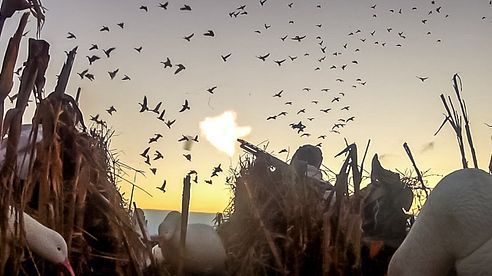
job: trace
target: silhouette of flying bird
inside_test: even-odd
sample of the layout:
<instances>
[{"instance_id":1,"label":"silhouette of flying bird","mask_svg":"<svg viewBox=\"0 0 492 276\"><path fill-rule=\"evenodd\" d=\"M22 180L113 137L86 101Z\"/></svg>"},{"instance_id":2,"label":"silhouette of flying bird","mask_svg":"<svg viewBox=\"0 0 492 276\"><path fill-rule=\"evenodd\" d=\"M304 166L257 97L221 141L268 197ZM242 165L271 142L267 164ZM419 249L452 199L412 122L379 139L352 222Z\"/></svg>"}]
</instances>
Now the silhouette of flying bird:
<instances>
[{"instance_id":1,"label":"silhouette of flying bird","mask_svg":"<svg viewBox=\"0 0 492 276\"><path fill-rule=\"evenodd\" d=\"M149 142L148 142L149 144L155 142L157 142L159 138L160 139L162 137L164 137L159 133L155 134L154 135L156 136L149 138Z\"/></svg>"},{"instance_id":2,"label":"silhouette of flying bird","mask_svg":"<svg viewBox=\"0 0 492 276\"><path fill-rule=\"evenodd\" d=\"M159 187L155 187L160 190L164 193L166 192L165 188L167 183L166 184L166 180L164 180L163 184Z\"/></svg>"},{"instance_id":3,"label":"silhouette of flying bird","mask_svg":"<svg viewBox=\"0 0 492 276\"><path fill-rule=\"evenodd\" d=\"M150 110L151 111L157 114L161 113L160 112L159 110L162 103L163 102L159 102L155 107L154 109Z\"/></svg>"},{"instance_id":4,"label":"silhouette of flying bird","mask_svg":"<svg viewBox=\"0 0 492 276\"><path fill-rule=\"evenodd\" d=\"M274 97L279 97L280 98L282 93L283 93L284 90L282 90L277 93L272 96Z\"/></svg>"},{"instance_id":5,"label":"silhouette of flying bird","mask_svg":"<svg viewBox=\"0 0 492 276\"><path fill-rule=\"evenodd\" d=\"M297 36L290 38L293 40L297 40L295 41L301 42L301 39L302 41L305 37L306 39L306 35L302 36L296 35Z\"/></svg>"},{"instance_id":6,"label":"silhouette of flying bird","mask_svg":"<svg viewBox=\"0 0 492 276\"><path fill-rule=\"evenodd\" d=\"M89 47L89 51L93 50L97 50L98 49L98 45L96 44L92 44L90 48Z\"/></svg>"},{"instance_id":7,"label":"silhouette of flying bird","mask_svg":"<svg viewBox=\"0 0 492 276\"><path fill-rule=\"evenodd\" d=\"M102 31L100 32L105 31L109 32L110 30L108 26L102 26L102 28L98 31Z\"/></svg>"},{"instance_id":8,"label":"silhouette of flying bird","mask_svg":"<svg viewBox=\"0 0 492 276\"><path fill-rule=\"evenodd\" d=\"M167 10L167 8L169 3L167 2L163 3L159 3L159 6L157 6L163 9Z\"/></svg>"},{"instance_id":9,"label":"silhouette of flying bird","mask_svg":"<svg viewBox=\"0 0 492 276\"><path fill-rule=\"evenodd\" d=\"M148 156L148 153L150 149L150 147L148 147L141 153L140 154L141 156L145 158L146 157Z\"/></svg>"},{"instance_id":10,"label":"silhouette of flying bird","mask_svg":"<svg viewBox=\"0 0 492 276\"><path fill-rule=\"evenodd\" d=\"M215 34L213 30L208 30L207 32L202 35L206 36L213 37L215 36Z\"/></svg>"},{"instance_id":11,"label":"silhouette of flying bird","mask_svg":"<svg viewBox=\"0 0 492 276\"><path fill-rule=\"evenodd\" d=\"M183 105L182 106L182 107L179 112L183 112L187 110L190 110L189 104L188 100L185 99L185 101Z\"/></svg>"},{"instance_id":12,"label":"silhouette of flying bird","mask_svg":"<svg viewBox=\"0 0 492 276\"><path fill-rule=\"evenodd\" d=\"M262 56L257 56L257 58L263 61L267 61L266 60L270 55L270 53L268 53Z\"/></svg>"},{"instance_id":13,"label":"silhouette of flying bird","mask_svg":"<svg viewBox=\"0 0 492 276\"><path fill-rule=\"evenodd\" d=\"M68 36L65 38L70 39L76 39L76 38L75 34L74 34L70 32L68 32Z\"/></svg>"},{"instance_id":14,"label":"silhouette of flying bird","mask_svg":"<svg viewBox=\"0 0 492 276\"><path fill-rule=\"evenodd\" d=\"M124 81L127 81L132 79L127 75L123 75L125 76L121 79Z\"/></svg>"},{"instance_id":15,"label":"silhouette of flying bird","mask_svg":"<svg viewBox=\"0 0 492 276\"><path fill-rule=\"evenodd\" d=\"M224 56L225 55L221 55L222 60L225 62L227 61L227 60L231 55L231 53L228 54Z\"/></svg>"},{"instance_id":16,"label":"silhouette of flying bird","mask_svg":"<svg viewBox=\"0 0 492 276\"><path fill-rule=\"evenodd\" d=\"M114 114L112 113L117 111L114 106L111 106L110 108L106 110L110 115L112 115Z\"/></svg>"},{"instance_id":17,"label":"silhouette of flying bird","mask_svg":"<svg viewBox=\"0 0 492 276\"><path fill-rule=\"evenodd\" d=\"M117 73L118 73L119 69L117 69L113 71L108 71L109 77L110 75L111 80L113 80Z\"/></svg>"},{"instance_id":18,"label":"silhouette of flying bird","mask_svg":"<svg viewBox=\"0 0 492 276\"><path fill-rule=\"evenodd\" d=\"M124 22L119 22L121 23L117 23L117 27L118 25L122 30L124 27Z\"/></svg>"},{"instance_id":19,"label":"silhouette of flying bird","mask_svg":"<svg viewBox=\"0 0 492 276\"><path fill-rule=\"evenodd\" d=\"M177 64L176 66L178 67L174 73L175 74L177 74L187 68L182 64Z\"/></svg>"},{"instance_id":20,"label":"silhouette of flying bird","mask_svg":"<svg viewBox=\"0 0 492 276\"><path fill-rule=\"evenodd\" d=\"M169 120L165 122L166 126L170 129L173 124L174 124L176 120Z\"/></svg>"},{"instance_id":21,"label":"silhouette of flying bird","mask_svg":"<svg viewBox=\"0 0 492 276\"><path fill-rule=\"evenodd\" d=\"M182 38L186 40L189 42L191 41L191 39L194 35L194 33L192 33L189 35Z\"/></svg>"},{"instance_id":22,"label":"silhouette of flying bird","mask_svg":"<svg viewBox=\"0 0 492 276\"><path fill-rule=\"evenodd\" d=\"M157 150L156 149L153 160L155 161L156 160L162 159L165 157Z\"/></svg>"},{"instance_id":23,"label":"silhouette of flying bird","mask_svg":"<svg viewBox=\"0 0 492 276\"><path fill-rule=\"evenodd\" d=\"M217 165L219 166L214 167L211 177L218 176L219 171L220 172L224 172L223 171L221 168L221 164Z\"/></svg>"},{"instance_id":24,"label":"silhouette of flying bird","mask_svg":"<svg viewBox=\"0 0 492 276\"><path fill-rule=\"evenodd\" d=\"M214 94L214 90L218 87L217 86L213 86L213 87L207 89L207 92L211 93L209 94Z\"/></svg>"},{"instance_id":25,"label":"silhouette of flying bird","mask_svg":"<svg viewBox=\"0 0 492 276\"><path fill-rule=\"evenodd\" d=\"M158 117L159 120L164 121L165 120L164 117L165 113L165 109L164 108Z\"/></svg>"},{"instance_id":26,"label":"silhouette of flying bird","mask_svg":"<svg viewBox=\"0 0 492 276\"><path fill-rule=\"evenodd\" d=\"M277 66L281 66L282 63L286 61L286 59L281 59L283 60L275 60L273 61L279 65Z\"/></svg>"},{"instance_id":27,"label":"silhouette of flying bird","mask_svg":"<svg viewBox=\"0 0 492 276\"><path fill-rule=\"evenodd\" d=\"M416 76L417 78L423 82L429 78L427 77L422 77Z\"/></svg>"},{"instance_id":28,"label":"silhouette of flying bird","mask_svg":"<svg viewBox=\"0 0 492 276\"><path fill-rule=\"evenodd\" d=\"M81 71L83 72L77 73L80 77L82 80L87 73L88 73L88 69L84 69L86 70ZM21 67L20 69L22 69Z\"/></svg>"},{"instance_id":29,"label":"silhouette of flying bird","mask_svg":"<svg viewBox=\"0 0 492 276\"><path fill-rule=\"evenodd\" d=\"M85 77L91 81L93 81L95 78L93 74L87 73L86 72Z\"/></svg>"},{"instance_id":30,"label":"silhouette of flying bird","mask_svg":"<svg viewBox=\"0 0 492 276\"><path fill-rule=\"evenodd\" d=\"M172 66L171 62L169 58L167 58L165 62L161 61L160 64L161 62L164 66L164 68L171 67L172 67Z\"/></svg>"},{"instance_id":31,"label":"silhouette of flying bird","mask_svg":"<svg viewBox=\"0 0 492 276\"><path fill-rule=\"evenodd\" d=\"M192 157L191 154L183 154L183 155L187 160L191 162Z\"/></svg>"},{"instance_id":32,"label":"silhouette of flying bird","mask_svg":"<svg viewBox=\"0 0 492 276\"><path fill-rule=\"evenodd\" d=\"M142 107L141 108L139 112L141 113L145 111L149 110L148 107L147 101L147 97L145 96L144 95L143 102L138 104Z\"/></svg>"},{"instance_id":33,"label":"silhouette of flying bird","mask_svg":"<svg viewBox=\"0 0 492 276\"><path fill-rule=\"evenodd\" d=\"M184 6L179 9L182 11L191 11L192 9L190 6L185 4Z\"/></svg>"},{"instance_id":34,"label":"silhouette of flying bird","mask_svg":"<svg viewBox=\"0 0 492 276\"><path fill-rule=\"evenodd\" d=\"M108 48L110 49L105 50L103 49L104 52L107 57L109 58L112 51L113 51L117 48L113 47Z\"/></svg>"},{"instance_id":35,"label":"silhouette of flying bird","mask_svg":"<svg viewBox=\"0 0 492 276\"><path fill-rule=\"evenodd\" d=\"M89 63L89 65L92 65L93 61L94 63L95 61L100 59L100 57L96 55L91 55L93 56L87 56Z\"/></svg>"},{"instance_id":36,"label":"silhouette of flying bird","mask_svg":"<svg viewBox=\"0 0 492 276\"><path fill-rule=\"evenodd\" d=\"M139 53L141 53L141 52L143 48L141 45L140 47L136 47L133 49Z\"/></svg>"}]
</instances>

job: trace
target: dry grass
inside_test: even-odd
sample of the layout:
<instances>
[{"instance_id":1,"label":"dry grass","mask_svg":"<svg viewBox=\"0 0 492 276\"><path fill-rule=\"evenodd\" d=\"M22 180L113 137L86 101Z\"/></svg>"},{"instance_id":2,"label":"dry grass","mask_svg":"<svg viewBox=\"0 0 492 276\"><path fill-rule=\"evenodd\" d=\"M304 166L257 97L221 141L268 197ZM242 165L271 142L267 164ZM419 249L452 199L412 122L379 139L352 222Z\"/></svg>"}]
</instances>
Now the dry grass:
<instances>
[{"instance_id":1,"label":"dry grass","mask_svg":"<svg viewBox=\"0 0 492 276\"><path fill-rule=\"evenodd\" d=\"M270 165L266 159L259 157L253 160L247 158L240 161L240 167L231 186L234 196L224 216L224 220L217 229L224 241L229 258L228 263L228 275L361 275L361 217L360 206L361 198L358 192L353 196L348 196L348 177L351 165L356 163L355 151L349 149L347 159L338 176L336 186L337 196L333 198L333 192L325 201L324 192L314 181L299 175L291 168L271 170ZM354 174L360 176L357 169Z\"/></svg>"},{"instance_id":2,"label":"dry grass","mask_svg":"<svg viewBox=\"0 0 492 276\"><path fill-rule=\"evenodd\" d=\"M71 51L61 72L55 91L43 99L45 74L49 59L48 50L50 45L42 40L30 39L28 59L23 70L15 107L6 113L2 133L8 134L6 141L7 148L5 160L0 172L0 244L5 245L0 248L0 274L52 275L56 274L57 268L31 254L23 246L22 224L16 225L13 238L6 239L8 225L7 214L8 206L15 206L17 210L27 212L47 226L62 234L67 242L70 260L77 275L142 275L145 253L144 248L133 228L127 208L115 184L115 178L108 146L110 136L103 132L93 131L87 134L82 114L75 100L65 92L76 50ZM33 126L29 148L32 158L24 161L29 163L29 172L26 179L19 179L17 172L17 147L19 140L23 114L32 91L36 99L36 111L32 121ZM16 61L20 38L27 15L22 17L19 29L9 45L1 75L2 102L10 92L12 80L12 71ZM43 140L36 144L36 135L42 127Z\"/></svg>"}]
</instances>

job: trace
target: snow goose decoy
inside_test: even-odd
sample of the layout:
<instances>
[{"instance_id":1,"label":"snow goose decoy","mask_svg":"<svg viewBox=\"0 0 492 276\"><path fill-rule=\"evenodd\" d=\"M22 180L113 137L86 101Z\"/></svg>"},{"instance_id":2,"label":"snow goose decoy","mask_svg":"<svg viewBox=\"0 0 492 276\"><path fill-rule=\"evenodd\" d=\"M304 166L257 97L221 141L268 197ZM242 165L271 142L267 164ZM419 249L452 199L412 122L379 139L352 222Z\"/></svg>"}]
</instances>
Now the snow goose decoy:
<instances>
[{"instance_id":1,"label":"snow goose decoy","mask_svg":"<svg viewBox=\"0 0 492 276\"><path fill-rule=\"evenodd\" d=\"M185 248L185 253L184 269L186 273L205 275L219 275L224 274L225 268L226 255L224 247L220 238L216 231L209 225L196 223L198 224L188 224L187 230ZM165 218L158 228L159 240L159 244L164 260L176 268L179 261L179 251L181 220L181 214L176 211L171 211Z\"/></svg>"},{"instance_id":2,"label":"snow goose decoy","mask_svg":"<svg viewBox=\"0 0 492 276\"><path fill-rule=\"evenodd\" d=\"M491 233L492 225L492 176L479 169L463 169L454 172L443 178L432 191L409 233L390 261L387 276L403 276L418 275L422 276L447 275L490 275L492 268L492 237Z\"/></svg>"},{"instance_id":3,"label":"snow goose decoy","mask_svg":"<svg viewBox=\"0 0 492 276\"><path fill-rule=\"evenodd\" d=\"M33 252L42 258L54 264L65 267L71 276L75 276L74 272L69 262L67 244L61 235L57 232L43 225L27 214L23 212L22 216L24 220L25 238L27 247ZM9 230L13 232L14 228L14 223L16 220L16 215L13 208L9 208Z\"/></svg>"}]
</instances>

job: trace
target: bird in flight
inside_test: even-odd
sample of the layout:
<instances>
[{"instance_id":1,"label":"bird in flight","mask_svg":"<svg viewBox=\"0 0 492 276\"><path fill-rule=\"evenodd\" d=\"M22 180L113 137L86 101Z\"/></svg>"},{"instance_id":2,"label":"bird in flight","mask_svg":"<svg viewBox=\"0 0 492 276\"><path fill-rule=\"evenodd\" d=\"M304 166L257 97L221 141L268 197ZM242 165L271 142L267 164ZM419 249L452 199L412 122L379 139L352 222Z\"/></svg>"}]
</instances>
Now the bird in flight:
<instances>
[{"instance_id":1,"label":"bird in flight","mask_svg":"<svg viewBox=\"0 0 492 276\"><path fill-rule=\"evenodd\" d=\"M194 33L192 33L189 35L182 38L186 40L189 42L191 41L191 39L194 35Z\"/></svg>"},{"instance_id":2,"label":"bird in flight","mask_svg":"<svg viewBox=\"0 0 492 276\"><path fill-rule=\"evenodd\" d=\"M86 70L81 71L83 72L77 73L80 77L82 80L87 73L88 73L88 69L84 69ZM21 67L20 69L22 69Z\"/></svg>"},{"instance_id":3,"label":"bird in flight","mask_svg":"<svg viewBox=\"0 0 492 276\"><path fill-rule=\"evenodd\" d=\"M192 157L191 154L183 154L183 155L187 160L191 162Z\"/></svg>"},{"instance_id":4,"label":"bird in flight","mask_svg":"<svg viewBox=\"0 0 492 276\"><path fill-rule=\"evenodd\" d=\"M111 106L110 108L106 110L110 115L112 115L114 114L112 113L117 111L114 106Z\"/></svg>"},{"instance_id":5,"label":"bird in flight","mask_svg":"<svg viewBox=\"0 0 492 276\"><path fill-rule=\"evenodd\" d=\"M279 65L277 66L281 66L282 63L286 61L286 59L281 59L283 60L275 60L273 61Z\"/></svg>"},{"instance_id":6,"label":"bird in flight","mask_svg":"<svg viewBox=\"0 0 492 276\"><path fill-rule=\"evenodd\" d=\"M206 36L213 37L215 36L215 34L213 30L208 30L207 32L202 35Z\"/></svg>"},{"instance_id":7,"label":"bird in flight","mask_svg":"<svg viewBox=\"0 0 492 276\"><path fill-rule=\"evenodd\" d=\"M94 79L94 75L89 73L87 73L86 72L85 77L91 81L95 80Z\"/></svg>"},{"instance_id":8,"label":"bird in flight","mask_svg":"<svg viewBox=\"0 0 492 276\"><path fill-rule=\"evenodd\" d=\"M270 53L268 53L262 56L257 56L257 58L263 61L267 61L266 60L270 55Z\"/></svg>"},{"instance_id":9,"label":"bird in flight","mask_svg":"<svg viewBox=\"0 0 492 276\"><path fill-rule=\"evenodd\" d=\"M282 90L277 93L272 96L274 97L279 97L280 98L282 93L283 93L284 90Z\"/></svg>"},{"instance_id":10,"label":"bird in flight","mask_svg":"<svg viewBox=\"0 0 492 276\"><path fill-rule=\"evenodd\" d=\"M178 67L174 73L175 74L177 74L187 68L182 64L177 64L176 66Z\"/></svg>"},{"instance_id":11,"label":"bird in flight","mask_svg":"<svg viewBox=\"0 0 492 276\"><path fill-rule=\"evenodd\" d=\"M100 57L96 55L91 55L93 56L87 56L89 63L89 65L92 65L93 61L94 63L95 61L100 59Z\"/></svg>"},{"instance_id":12,"label":"bird in flight","mask_svg":"<svg viewBox=\"0 0 492 276\"><path fill-rule=\"evenodd\" d=\"M221 164L217 165L219 166L214 167L211 177L218 176L219 171L220 172L224 172L223 171L221 167Z\"/></svg>"},{"instance_id":13,"label":"bird in flight","mask_svg":"<svg viewBox=\"0 0 492 276\"><path fill-rule=\"evenodd\" d=\"M140 154L141 156L145 158L148 156L148 153L150 149L150 147L148 147L141 153Z\"/></svg>"},{"instance_id":14,"label":"bird in flight","mask_svg":"<svg viewBox=\"0 0 492 276\"><path fill-rule=\"evenodd\" d=\"M98 30L102 32L105 31L109 32L110 30L108 26L102 26L100 30Z\"/></svg>"},{"instance_id":15,"label":"bird in flight","mask_svg":"<svg viewBox=\"0 0 492 276\"><path fill-rule=\"evenodd\" d=\"M182 107L179 112L183 112L187 110L190 110L189 104L188 100L185 100L184 105L183 103Z\"/></svg>"},{"instance_id":16,"label":"bird in flight","mask_svg":"<svg viewBox=\"0 0 492 276\"><path fill-rule=\"evenodd\" d=\"M117 69L113 71L108 71L109 77L110 75L111 80L113 80L117 73L118 73L119 69Z\"/></svg>"},{"instance_id":17,"label":"bird in flight","mask_svg":"<svg viewBox=\"0 0 492 276\"><path fill-rule=\"evenodd\" d=\"M159 6L157 6L163 9L167 10L167 8L169 3L167 2L163 3L159 3Z\"/></svg>"},{"instance_id":18,"label":"bird in flight","mask_svg":"<svg viewBox=\"0 0 492 276\"><path fill-rule=\"evenodd\" d=\"M163 138L162 134L158 133L153 135L155 135L155 136L150 138L148 143L151 144L149 143L157 142L159 138L160 139L162 136Z\"/></svg>"},{"instance_id":19,"label":"bird in flight","mask_svg":"<svg viewBox=\"0 0 492 276\"><path fill-rule=\"evenodd\" d=\"M160 152L157 150L156 149L154 156L156 156L152 159L155 161L156 160L163 159L164 157L161 152Z\"/></svg>"},{"instance_id":20,"label":"bird in flight","mask_svg":"<svg viewBox=\"0 0 492 276\"><path fill-rule=\"evenodd\" d=\"M138 8L145 11L146 12L148 12L148 7L146 6L142 5Z\"/></svg>"},{"instance_id":21,"label":"bird in flight","mask_svg":"<svg viewBox=\"0 0 492 276\"><path fill-rule=\"evenodd\" d=\"M89 47L89 51L93 50L97 50L98 49L98 45L96 44L92 44L90 48Z\"/></svg>"},{"instance_id":22,"label":"bird in flight","mask_svg":"<svg viewBox=\"0 0 492 276\"><path fill-rule=\"evenodd\" d=\"M158 117L159 120L164 121L165 121L164 117L165 113L166 110L164 108Z\"/></svg>"},{"instance_id":23,"label":"bird in flight","mask_svg":"<svg viewBox=\"0 0 492 276\"><path fill-rule=\"evenodd\" d=\"M141 45L140 47L136 47L133 49L139 53L141 53L141 52L143 48Z\"/></svg>"},{"instance_id":24,"label":"bird in flight","mask_svg":"<svg viewBox=\"0 0 492 276\"><path fill-rule=\"evenodd\" d=\"M190 6L185 4L184 6L179 9L182 11L191 11L192 9Z\"/></svg>"},{"instance_id":25,"label":"bird in flight","mask_svg":"<svg viewBox=\"0 0 492 276\"><path fill-rule=\"evenodd\" d=\"M123 75L125 76L121 79L124 81L127 81L132 79L127 75Z\"/></svg>"},{"instance_id":26,"label":"bird in flight","mask_svg":"<svg viewBox=\"0 0 492 276\"><path fill-rule=\"evenodd\" d=\"M297 36L290 38L293 40L297 40L295 41L301 42L301 39L302 41L305 37L306 39L306 35L302 36L296 35Z\"/></svg>"},{"instance_id":27,"label":"bird in flight","mask_svg":"<svg viewBox=\"0 0 492 276\"><path fill-rule=\"evenodd\" d=\"M141 108L139 112L141 113L145 111L149 110L148 107L147 101L147 97L145 96L144 95L143 102L138 104L142 107Z\"/></svg>"},{"instance_id":28,"label":"bird in flight","mask_svg":"<svg viewBox=\"0 0 492 276\"><path fill-rule=\"evenodd\" d=\"M165 188L167 183L166 184L166 180L164 180L163 184L159 187L155 187L160 190L164 193L166 192Z\"/></svg>"},{"instance_id":29,"label":"bird in flight","mask_svg":"<svg viewBox=\"0 0 492 276\"><path fill-rule=\"evenodd\" d=\"M174 124L176 120L169 120L165 122L166 126L170 129L173 124Z\"/></svg>"},{"instance_id":30,"label":"bird in flight","mask_svg":"<svg viewBox=\"0 0 492 276\"><path fill-rule=\"evenodd\" d=\"M218 87L217 86L213 86L213 87L207 89L207 92L211 93L209 94L214 94L214 90Z\"/></svg>"},{"instance_id":31,"label":"bird in flight","mask_svg":"<svg viewBox=\"0 0 492 276\"><path fill-rule=\"evenodd\" d=\"M110 53L116 49L115 47L112 47L106 50L103 49L103 50L105 54L108 58L110 57Z\"/></svg>"},{"instance_id":32,"label":"bird in flight","mask_svg":"<svg viewBox=\"0 0 492 276\"><path fill-rule=\"evenodd\" d=\"M68 36L65 38L70 39L76 39L76 38L75 34L74 34L70 32L68 32Z\"/></svg>"},{"instance_id":33,"label":"bird in flight","mask_svg":"<svg viewBox=\"0 0 492 276\"><path fill-rule=\"evenodd\" d=\"M416 76L419 80L423 82L429 78L427 77L422 77Z\"/></svg>"},{"instance_id":34,"label":"bird in flight","mask_svg":"<svg viewBox=\"0 0 492 276\"><path fill-rule=\"evenodd\" d=\"M159 110L162 103L163 102L159 102L155 107L154 109L150 110L151 111L157 114L161 113L160 112Z\"/></svg>"},{"instance_id":35,"label":"bird in flight","mask_svg":"<svg viewBox=\"0 0 492 276\"><path fill-rule=\"evenodd\" d=\"M121 22L116 24L122 29L124 28L124 22Z\"/></svg>"},{"instance_id":36,"label":"bird in flight","mask_svg":"<svg viewBox=\"0 0 492 276\"><path fill-rule=\"evenodd\" d=\"M164 66L164 68L171 67L172 67L171 61L168 57L165 62L161 61L160 64L161 62Z\"/></svg>"},{"instance_id":37,"label":"bird in flight","mask_svg":"<svg viewBox=\"0 0 492 276\"><path fill-rule=\"evenodd\" d=\"M225 62L227 61L227 60L231 55L231 53L228 54L224 56L225 55L221 55L222 60Z\"/></svg>"}]
</instances>

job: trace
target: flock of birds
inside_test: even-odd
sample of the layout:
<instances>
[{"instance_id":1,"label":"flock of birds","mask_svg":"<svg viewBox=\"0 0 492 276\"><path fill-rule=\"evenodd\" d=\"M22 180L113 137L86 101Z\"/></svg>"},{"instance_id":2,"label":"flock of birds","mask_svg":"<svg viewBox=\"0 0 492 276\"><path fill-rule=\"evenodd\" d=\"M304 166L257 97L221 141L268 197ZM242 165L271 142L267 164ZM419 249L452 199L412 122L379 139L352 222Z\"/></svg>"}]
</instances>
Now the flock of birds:
<instances>
[{"instance_id":1,"label":"flock of birds","mask_svg":"<svg viewBox=\"0 0 492 276\"><path fill-rule=\"evenodd\" d=\"M367 26L356 28L346 34L345 40L340 42L337 47L334 43L325 43L329 38L323 35L325 26L320 22L304 33L286 33L278 38L279 43L294 43L300 48L313 49L313 44L318 50L284 56L278 56L275 50L259 53L251 58L257 60L259 64L272 63L273 68L282 68L296 62L310 62L313 71L334 72L339 76L330 85L316 90L307 85L299 89L298 93L304 93L303 97L311 99L310 106L301 106L293 100L292 92L280 87L277 91L272 91L271 95L276 104L270 110L280 107L277 111L265 115L265 120L270 124L282 125L292 129L294 135L318 139L316 146L322 147L321 141L333 134L338 135L342 133L343 129L357 121L356 112L346 100L346 96L358 89L365 87L370 82L363 77L350 75L351 69L356 67L365 60L359 53L370 47L404 47L407 40L411 38L403 31L391 26L381 29L373 29ZM367 4L367 11L375 21L383 13L389 13L398 16L410 16L415 19L415 23L425 26L432 20L446 20L449 16L443 6L435 1L427 1L410 8L383 8L376 2ZM172 130L173 125L180 119L179 114L190 112L192 105L192 99L183 99L182 106L173 118L167 111L162 102L150 103L144 95L142 101L135 104L135 113L154 113L156 119L162 122L165 129ZM81 80L93 81L104 76L95 76L92 69L101 59L111 59L113 52L121 50L117 46L102 48L95 42L87 46L87 64L85 69L77 73ZM157 141L163 137L163 133L155 133L142 148L140 156L152 174L157 174L159 160L166 158L164 152L155 147ZM232 24L239 22L240 18L254 15L257 10L274 4L279 5L278 1L270 0L260 0L245 4L241 4L223 16L230 18ZM189 4L179 4L167 1L144 5L135 5L135 13L145 14L153 11L193 13L194 7ZM165 71L169 71L174 75L182 74L192 67L192 64L184 64L172 57L165 57L159 62ZM199 35L212 40L218 35L214 29L184 34L179 38L191 44ZM132 77L123 72L123 68L109 68L106 78L110 80L131 81ZM101 26L99 32L108 33L125 29L125 22L110 22ZM313 9L324 10L324 4L316 4L298 1L280 4L293 11L299 6L313 5ZM261 23L260 27L251 31L260 37L269 35L269 29L276 27L266 23ZM239 51L221 53L218 62L226 63L236 55L240 55ZM198 134L182 135L178 143L199 142ZM90 118L97 125L107 127L107 124L98 113ZM212 185L212 178L222 171L220 164L214 168L209 178L203 180ZM66 40L78 41L76 31L67 32ZM213 97L219 86L215 85L203 91ZM111 116L118 112L118 108L112 104L105 111ZM144 46L133 47L134 54L142 54L145 50ZM414 76L421 82L426 82L430 77L418 75ZM321 129L319 125L326 125L326 120L332 120L331 127ZM286 26L297 24L293 19L285 19ZM182 155L188 161L192 161L191 151ZM194 181L198 183L198 173L193 170L189 172L194 176ZM166 179L158 189L165 193ZM430 30L425 33L429 37L435 37ZM288 149L281 149L277 154L287 153ZM441 43L442 39L434 38L435 43ZM335 113L336 119L327 116Z\"/></svg>"}]
</instances>

